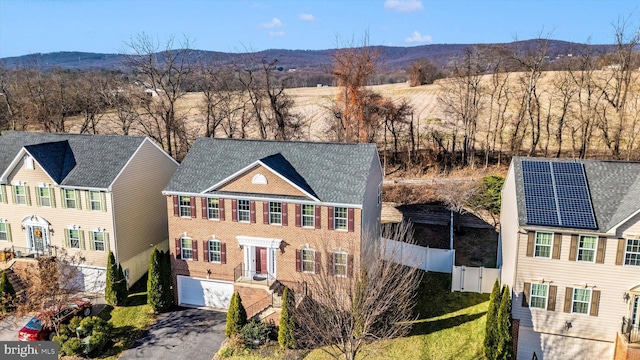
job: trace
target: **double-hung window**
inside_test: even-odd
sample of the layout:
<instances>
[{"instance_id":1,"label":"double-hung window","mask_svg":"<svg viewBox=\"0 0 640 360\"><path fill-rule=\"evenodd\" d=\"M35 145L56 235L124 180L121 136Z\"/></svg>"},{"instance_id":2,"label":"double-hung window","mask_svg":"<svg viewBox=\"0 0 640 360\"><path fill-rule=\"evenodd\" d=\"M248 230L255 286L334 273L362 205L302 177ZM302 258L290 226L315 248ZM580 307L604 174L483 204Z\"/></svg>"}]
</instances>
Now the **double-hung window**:
<instances>
[{"instance_id":1,"label":"double-hung window","mask_svg":"<svg viewBox=\"0 0 640 360\"><path fill-rule=\"evenodd\" d=\"M3 222L0 222L0 241L8 241L9 239L8 228L7 223Z\"/></svg>"},{"instance_id":2,"label":"double-hung window","mask_svg":"<svg viewBox=\"0 0 640 360\"><path fill-rule=\"evenodd\" d=\"M213 219L218 220L220 219L219 204L219 199L215 198L208 198L207 201L207 209L208 219Z\"/></svg>"},{"instance_id":3,"label":"double-hung window","mask_svg":"<svg viewBox=\"0 0 640 360\"><path fill-rule=\"evenodd\" d=\"M590 289L574 288L572 296L572 313L589 314L589 309L591 300L592 290Z\"/></svg>"},{"instance_id":4,"label":"double-hung window","mask_svg":"<svg viewBox=\"0 0 640 360\"><path fill-rule=\"evenodd\" d=\"M191 238L187 238L183 237L182 239L181 237L181 259L186 260L193 260L193 241Z\"/></svg>"},{"instance_id":5,"label":"double-hung window","mask_svg":"<svg viewBox=\"0 0 640 360\"><path fill-rule=\"evenodd\" d=\"M535 244L534 257L540 257L551 258L553 241L553 233L545 232L536 232L535 237Z\"/></svg>"},{"instance_id":6,"label":"double-hung window","mask_svg":"<svg viewBox=\"0 0 640 360\"><path fill-rule=\"evenodd\" d=\"M64 192L64 195L65 207L69 209L76 209L77 207L76 191L72 189L64 189L63 194Z\"/></svg>"},{"instance_id":7,"label":"double-hung window","mask_svg":"<svg viewBox=\"0 0 640 360\"><path fill-rule=\"evenodd\" d=\"M302 205L302 226L305 227L314 228L315 226L315 206L313 205L308 205L304 204L306 205Z\"/></svg>"},{"instance_id":8,"label":"double-hung window","mask_svg":"<svg viewBox=\"0 0 640 360\"><path fill-rule=\"evenodd\" d=\"M335 276L342 276L346 277L347 275L347 254L343 252L337 252L333 254L333 268L334 266L333 272Z\"/></svg>"},{"instance_id":9,"label":"double-hung window","mask_svg":"<svg viewBox=\"0 0 640 360\"><path fill-rule=\"evenodd\" d=\"M181 217L191 217L191 198L188 196L180 196L179 201L179 213Z\"/></svg>"},{"instance_id":10,"label":"double-hung window","mask_svg":"<svg viewBox=\"0 0 640 360\"><path fill-rule=\"evenodd\" d=\"M208 242L209 250L209 262L217 262L217 263L221 262L221 245L220 241L216 240L211 240Z\"/></svg>"},{"instance_id":11,"label":"double-hung window","mask_svg":"<svg viewBox=\"0 0 640 360\"><path fill-rule=\"evenodd\" d=\"M240 222L250 222L250 201L248 200L238 200L237 203L237 220Z\"/></svg>"},{"instance_id":12,"label":"double-hung window","mask_svg":"<svg viewBox=\"0 0 640 360\"><path fill-rule=\"evenodd\" d=\"M269 202L269 223L272 224L276 224L281 225L282 223L282 203L278 202Z\"/></svg>"},{"instance_id":13,"label":"double-hung window","mask_svg":"<svg viewBox=\"0 0 640 360\"><path fill-rule=\"evenodd\" d=\"M89 191L89 201L90 209L93 211L102 211L102 195L100 191Z\"/></svg>"},{"instance_id":14,"label":"double-hung window","mask_svg":"<svg viewBox=\"0 0 640 360\"><path fill-rule=\"evenodd\" d=\"M42 186L38 187L38 192L39 202L40 206L45 207L51 207L51 197L50 188L47 186Z\"/></svg>"},{"instance_id":15,"label":"double-hung window","mask_svg":"<svg viewBox=\"0 0 640 360\"><path fill-rule=\"evenodd\" d=\"M75 229L67 229L68 232L67 237L68 235L68 240L69 248L74 249L79 249L81 248L80 241L80 234L79 230Z\"/></svg>"},{"instance_id":16,"label":"double-hung window","mask_svg":"<svg viewBox=\"0 0 640 360\"><path fill-rule=\"evenodd\" d=\"M337 230L347 230L348 215L346 207L335 207L334 210L334 229Z\"/></svg>"},{"instance_id":17,"label":"double-hung window","mask_svg":"<svg viewBox=\"0 0 640 360\"><path fill-rule=\"evenodd\" d=\"M16 204L21 205L26 205L27 203L26 185L16 185L14 186L15 196L15 200Z\"/></svg>"},{"instance_id":18,"label":"double-hung window","mask_svg":"<svg viewBox=\"0 0 640 360\"><path fill-rule=\"evenodd\" d=\"M315 251L311 249L302 249L301 253L302 255L302 259L301 268L303 272L314 273L315 273Z\"/></svg>"},{"instance_id":19,"label":"double-hung window","mask_svg":"<svg viewBox=\"0 0 640 360\"><path fill-rule=\"evenodd\" d=\"M548 294L549 288L548 284L535 283L531 283L530 307L537 308L546 309L547 307Z\"/></svg>"},{"instance_id":20,"label":"double-hung window","mask_svg":"<svg viewBox=\"0 0 640 360\"><path fill-rule=\"evenodd\" d=\"M597 236L592 236L580 235L578 243L578 248L577 259L578 261L593 262L595 261L595 255L597 243Z\"/></svg>"},{"instance_id":21,"label":"double-hung window","mask_svg":"<svg viewBox=\"0 0 640 360\"><path fill-rule=\"evenodd\" d=\"M633 265L640 266L640 239L627 239L626 242L625 256L624 265Z\"/></svg>"},{"instance_id":22,"label":"double-hung window","mask_svg":"<svg viewBox=\"0 0 640 360\"><path fill-rule=\"evenodd\" d=\"M93 231L92 233L93 249L96 251L105 251L105 235L104 231Z\"/></svg>"}]
</instances>

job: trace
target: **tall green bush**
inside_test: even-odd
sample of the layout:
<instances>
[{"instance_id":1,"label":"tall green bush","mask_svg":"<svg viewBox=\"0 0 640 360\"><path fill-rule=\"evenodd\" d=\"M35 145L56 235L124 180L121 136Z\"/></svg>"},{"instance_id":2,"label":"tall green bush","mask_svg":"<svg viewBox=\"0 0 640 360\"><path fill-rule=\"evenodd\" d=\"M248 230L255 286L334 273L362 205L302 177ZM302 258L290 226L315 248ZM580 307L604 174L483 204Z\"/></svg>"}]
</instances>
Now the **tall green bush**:
<instances>
[{"instance_id":1,"label":"tall green bush","mask_svg":"<svg viewBox=\"0 0 640 360\"><path fill-rule=\"evenodd\" d=\"M163 293L163 300L166 305L170 308L174 303L174 298L172 282L171 266L170 259L170 255L168 251L159 251L158 255L161 260L161 282L164 290Z\"/></svg>"},{"instance_id":2,"label":"tall green bush","mask_svg":"<svg viewBox=\"0 0 640 360\"><path fill-rule=\"evenodd\" d=\"M229 337L238 333L247 322L247 316L246 311L244 307L239 293L235 292L231 299L229 308L227 313L226 328L225 335Z\"/></svg>"},{"instance_id":3,"label":"tall green bush","mask_svg":"<svg viewBox=\"0 0 640 360\"><path fill-rule=\"evenodd\" d=\"M495 360L498 342L497 317L501 301L501 292L498 279L496 278L490 298L489 307L487 311L484 345L484 353L486 358L490 360Z\"/></svg>"},{"instance_id":4,"label":"tall green bush","mask_svg":"<svg viewBox=\"0 0 640 360\"><path fill-rule=\"evenodd\" d=\"M108 256L106 277L105 298L106 302L111 305L120 305L127 297L127 287L125 278L121 267L115 260L114 254L110 251Z\"/></svg>"},{"instance_id":5,"label":"tall green bush","mask_svg":"<svg viewBox=\"0 0 640 360\"><path fill-rule=\"evenodd\" d=\"M173 303L173 296L170 285L171 280L170 276L170 272L166 263L166 257L162 251L160 251L155 247L150 256L148 272L147 288L148 292L148 303L154 311L161 312L170 309Z\"/></svg>"},{"instance_id":6,"label":"tall green bush","mask_svg":"<svg viewBox=\"0 0 640 360\"><path fill-rule=\"evenodd\" d=\"M282 299L282 308L278 334L278 341L281 347L285 349L292 349L296 347L295 332L295 298L293 293L286 287L284 288Z\"/></svg>"},{"instance_id":7,"label":"tall green bush","mask_svg":"<svg viewBox=\"0 0 640 360\"><path fill-rule=\"evenodd\" d=\"M2 271L2 273L0 276L0 310L4 313L13 310L12 301L16 294L15 290L10 282L6 273L6 271Z\"/></svg>"},{"instance_id":8,"label":"tall green bush","mask_svg":"<svg viewBox=\"0 0 640 360\"><path fill-rule=\"evenodd\" d=\"M509 360L513 358L512 324L511 317L512 302L510 290L508 286L504 286L502 291L500 305L497 318L498 318L497 328L498 332L498 341L496 355L497 355L495 359L500 360Z\"/></svg>"}]
</instances>

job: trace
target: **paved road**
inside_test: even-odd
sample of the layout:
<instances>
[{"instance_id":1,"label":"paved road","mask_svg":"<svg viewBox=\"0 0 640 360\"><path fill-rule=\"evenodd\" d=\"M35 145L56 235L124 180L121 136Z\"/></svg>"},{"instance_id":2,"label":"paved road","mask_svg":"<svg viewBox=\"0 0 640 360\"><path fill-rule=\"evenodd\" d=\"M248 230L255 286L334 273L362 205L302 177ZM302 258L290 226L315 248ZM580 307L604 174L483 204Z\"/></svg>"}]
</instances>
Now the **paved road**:
<instances>
[{"instance_id":1,"label":"paved road","mask_svg":"<svg viewBox=\"0 0 640 360\"><path fill-rule=\"evenodd\" d=\"M156 323L130 348L121 355L120 360L143 359L168 359L211 360L216 352L220 347L225 337L226 313L217 311L185 308L178 308L177 310L159 315Z\"/></svg>"}]
</instances>

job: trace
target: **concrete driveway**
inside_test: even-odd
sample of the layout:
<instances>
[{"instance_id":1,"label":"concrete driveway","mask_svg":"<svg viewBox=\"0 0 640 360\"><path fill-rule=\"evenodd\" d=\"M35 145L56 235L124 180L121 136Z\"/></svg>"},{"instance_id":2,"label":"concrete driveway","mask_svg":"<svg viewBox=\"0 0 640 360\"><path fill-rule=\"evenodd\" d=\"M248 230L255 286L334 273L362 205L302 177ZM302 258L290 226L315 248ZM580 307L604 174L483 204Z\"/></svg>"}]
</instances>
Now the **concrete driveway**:
<instances>
[{"instance_id":1,"label":"concrete driveway","mask_svg":"<svg viewBox=\"0 0 640 360\"><path fill-rule=\"evenodd\" d=\"M177 359L200 360L211 360L221 345L225 337L226 313L217 311L188 308L177 308L173 311L159 315L156 323L129 349L122 353L120 359Z\"/></svg>"},{"instance_id":2,"label":"concrete driveway","mask_svg":"<svg viewBox=\"0 0 640 360\"><path fill-rule=\"evenodd\" d=\"M8 316L0 321L0 341L18 341L18 332L31 318L31 316L27 316L16 320L14 316Z\"/></svg>"}]
</instances>

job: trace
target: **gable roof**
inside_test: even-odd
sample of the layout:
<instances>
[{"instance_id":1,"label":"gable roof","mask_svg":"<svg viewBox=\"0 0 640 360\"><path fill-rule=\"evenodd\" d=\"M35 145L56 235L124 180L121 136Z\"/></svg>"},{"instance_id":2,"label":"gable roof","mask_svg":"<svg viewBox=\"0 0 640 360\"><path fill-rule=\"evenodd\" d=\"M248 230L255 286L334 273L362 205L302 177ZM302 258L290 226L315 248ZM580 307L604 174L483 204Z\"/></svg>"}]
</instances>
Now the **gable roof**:
<instances>
[{"instance_id":1,"label":"gable roof","mask_svg":"<svg viewBox=\"0 0 640 360\"><path fill-rule=\"evenodd\" d=\"M312 142L222 139L200 138L194 144L166 188L166 192L202 193L252 164L258 161L308 193L316 196L321 201L331 203L362 204L366 185L373 164L378 155L375 144L352 144Z\"/></svg>"},{"instance_id":2,"label":"gable roof","mask_svg":"<svg viewBox=\"0 0 640 360\"><path fill-rule=\"evenodd\" d=\"M605 233L640 211L640 163L636 162L571 159L541 158L531 158L515 157L512 162L516 187L519 225L523 227L530 226L527 222L525 205L522 166L522 161L573 162L578 162L583 164L597 227L594 231L601 233Z\"/></svg>"},{"instance_id":3,"label":"gable roof","mask_svg":"<svg viewBox=\"0 0 640 360\"><path fill-rule=\"evenodd\" d=\"M0 135L0 174L5 173L22 149L29 153L43 168L56 183L62 186L96 188L108 188L146 138L138 136L66 134L24 132L8 131Z\"/></svg>"}]
</instances>

